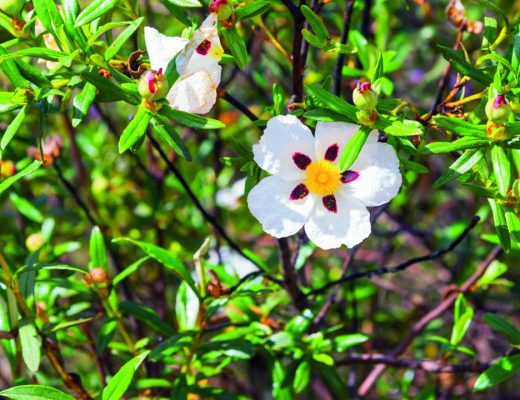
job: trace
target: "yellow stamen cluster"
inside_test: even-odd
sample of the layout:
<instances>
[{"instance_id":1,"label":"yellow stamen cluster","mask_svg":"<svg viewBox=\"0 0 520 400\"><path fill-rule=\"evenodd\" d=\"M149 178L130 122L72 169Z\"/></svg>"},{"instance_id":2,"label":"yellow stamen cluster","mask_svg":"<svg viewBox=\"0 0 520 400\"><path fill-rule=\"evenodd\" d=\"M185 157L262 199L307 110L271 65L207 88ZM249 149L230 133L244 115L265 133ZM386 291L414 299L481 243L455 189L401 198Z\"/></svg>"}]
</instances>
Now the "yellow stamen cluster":
<instances>
[{"instance_id":1,"label":"yellow stamen cluster","mask_svg":"<svg viewBox=\"0 0 520 400\"><path fill-rule=\"evenodd\" d=\"M316 193L321 196L325 196L334 194L339 189L340 185L341 174L338 166L327 160L319 160L309 165L306 169L306 179L305 184L310 192Z\"/></svg>"}]
</instances>

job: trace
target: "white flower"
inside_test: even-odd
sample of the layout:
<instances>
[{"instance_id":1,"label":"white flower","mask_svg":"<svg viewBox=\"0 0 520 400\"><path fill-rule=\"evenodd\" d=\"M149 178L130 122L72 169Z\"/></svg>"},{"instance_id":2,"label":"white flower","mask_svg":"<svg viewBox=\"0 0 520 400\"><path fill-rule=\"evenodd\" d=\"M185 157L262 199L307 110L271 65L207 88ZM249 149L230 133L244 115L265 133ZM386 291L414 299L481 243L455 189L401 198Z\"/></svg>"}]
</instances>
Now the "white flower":
<instances>
[{"instance_id":1,"label":"white flower","mask_svg":"<svg viewBox=\"0 0 520 400\"><path fill-rule=\"evenodd\" d=\"M230 210L236 210L240 205L240 201L245 191L246 177L237 181L229 188L222 189L217 191L215 200L217 205L220 207L229 209Z\"/></svg>"},{"instance_id":2,"label":"white flower","mask_svg":"<svg viewBox=\"0 0 520 400\"><path fill-rule=\"evenodd\" d=\"M176 67L180 76L171 88L167 96L168 103L174 108L191 113L202 114L208 113L216 102L217 96L216 90L220 82L222 69L219 63L224 52L219 39L217 27L217 18L216 14L210 14L189 40L179 37L169 37L150 27L145 27L145 41L151 64L152 70L165 72L170 62L177 56Z\"/></svg>"},{"instance_id":3,"label":"white flower","mask_svg":"<svg viewBox=\"0 0 520 400\"><path fill-rule=\"evenodd\" d=\"M259 144L253 146L254 159L259 166L272 175L259 182L248 195L248 204L252 214L259 220L266 232L278 238L295 234L304 226L307 235L316 245L324 249L338 248L343 244L351 248L369 236L371 229L367 207L377 206L390 201L398 192L402 182L397 155L390 145L378 142L378 136L375 131L371 132L357 159L351 167L342 173L338 166L339 154L360 126L341 122L318 122L315 134L295 117L290 115L274 117L269 121Z\"/></svg>"}]
</instances>

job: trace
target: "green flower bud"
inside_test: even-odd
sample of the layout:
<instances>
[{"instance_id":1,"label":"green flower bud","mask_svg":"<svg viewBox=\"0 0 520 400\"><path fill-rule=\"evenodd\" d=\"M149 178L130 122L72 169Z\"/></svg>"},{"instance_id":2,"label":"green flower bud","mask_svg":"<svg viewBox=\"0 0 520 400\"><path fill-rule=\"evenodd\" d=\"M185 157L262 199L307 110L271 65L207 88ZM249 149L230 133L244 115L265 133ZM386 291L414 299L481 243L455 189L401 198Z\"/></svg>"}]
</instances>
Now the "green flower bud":
<instances>
[{"instance_id":1,"label":"green flower bud","mask_svg":"<svg viewBox=\"0 0 520 400\"><path fill-rule=\"evenodd\" d=\"M0 10L1 10L6 14L13 17L19 16L20 12L21 12L25 5L25 1L23 0L0 0Z\"/></svg>"},{"instance_id":2,"label":"green flower bud","mask_svg":"<svg viewBox=\"0 0 520 400\"><path fill-rule=\"evenodd\" d=\"M361 125L363 125L371 127L374 125L377 120L378 115L376 111L374 110L360 110L356 112L356 116L358 121Z\"/></svg>"},{"instance_id":3,"label":"green flower bud","mask_svg":"<svg viewBox=\"0 0 520 400\"><path fill-rule=\"evenodd\" d=\"M507 122L508 119L511 113L511 107L504 94L500 94L492 98L490 98L487 103L485 109L487 117L489 120L499 124Z\"/></svg>"},{"instance_id":4,"label":"green flower bud","mask_svg":"<svg viewBox=\"0 0 520 400\"><path fill-rule=\"evenodd\" d=\"M169 86L167 81L162 72L162 68L157 72L150 70L146 71L141 77L138 86L138 90L141 96L145 99L153 101L160 100L167 96L169 90Z\"/></svg>"},{"instance_id":5,"label":"green flower bud","mask_svg":"<svg viewBox=\"0 0 520 400\"><path fill-rule=\"evenodd\" d=\"M35 233L28 236L25 243L28 250L31 252L37 251L39 249L45 244L45 240L44 236L40 233Z\"/></svg>"},{"instance_id":6,"label":"green flower bud","mask_svg":"<svg viewBox=\"0 0 520 400\"><path fill-rule=\"evenodd\" d=\"M505 125L501 124L497 124L491 121L488 121L488 123L486 127L486 132L487 134L492 140L497 141L502 141L506 139L507 137L507 129Z\"/></svg>"},{"instance_id":7,"label":"green flower bud","mask_svg":"<svg viewBox=\"0 0 520 400\"><path fill-rule=\"evenodd\" d=\"M353 93L353 101L356 106L361 110L371 110L375 109L378 103L378 96L377 91L373 90L370 82L360 82L357 86Z\"/></svg>"},{"instance_id":8,"label":"green flower bud","mask_svg":"<svg viewBox=\"0 0 520 400\"><path fill-rule=\"evenodd\" d=\"M209 11L212 13L216 13L219 21L226 21L230 19L234 14L234 9L232 5L226 0L214 0L209 7Z\"/></svg>"}]
</instances>

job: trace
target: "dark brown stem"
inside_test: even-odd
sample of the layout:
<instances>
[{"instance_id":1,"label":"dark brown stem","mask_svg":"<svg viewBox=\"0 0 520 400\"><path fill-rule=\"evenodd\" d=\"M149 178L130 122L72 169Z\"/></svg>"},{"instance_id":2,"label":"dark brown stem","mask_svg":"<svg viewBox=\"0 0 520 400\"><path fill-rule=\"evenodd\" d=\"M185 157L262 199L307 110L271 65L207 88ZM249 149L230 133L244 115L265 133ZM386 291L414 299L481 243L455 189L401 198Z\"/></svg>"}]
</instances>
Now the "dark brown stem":
<instances>
[{"instance_id":1,"label":"dark brown stem","mask_svg":"<svg viewBox=\"0 0 520 400\"><path fill-rule=\"evenodd\" d=\"M294 304L300 311L304 310L307 306L307 300L305 296L300 289L297 276L296 271L292 263L290 250L287 238L283 238L278 240L281 261L284 273L284 279L285 285Z\"/></svg>"},{"instance_id":2,"label":"dark brown stem","mask_svg":"<svg viewBox=\"0 0 520 400\"><path fill-rule=\"evenodd\" d=\"M237 99L228 93L225 89L220 88L218 89L219 93L219 96L235 107L251 120L253 122L258 120L258 118L254 113L249 110L250 109Z\"/></svg>"},{"instance_id":3,"label":"dark brown stem","mask_svg":"<svg viewBox=\"0 0 520 400\"><path fill-rule=\"evenodd\" d=\"M392 357L397 357L404 353L408 347L414 340L434 319L438 318L453 306L459 294L467 292L485 272L489 266L502 252L501 246L496 246L468 280L463 283L457 290L452 292L440 303L412 326L408 333L391 354ZM359 387L358 394L363 397L367 395L372 389L377 380L386 369L386 364L378 364L371 372Z\"/></svg>"}]
</instances>

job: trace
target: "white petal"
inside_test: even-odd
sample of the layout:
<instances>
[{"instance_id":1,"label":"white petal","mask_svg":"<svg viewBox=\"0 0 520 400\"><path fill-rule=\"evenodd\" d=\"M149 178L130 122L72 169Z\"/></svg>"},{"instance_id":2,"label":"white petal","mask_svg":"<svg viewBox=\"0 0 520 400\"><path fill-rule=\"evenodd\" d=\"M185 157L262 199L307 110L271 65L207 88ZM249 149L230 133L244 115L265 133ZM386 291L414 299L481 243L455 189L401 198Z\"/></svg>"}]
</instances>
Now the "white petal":
<instances>
[{"instance_id":1,"label":"white petal","mask_svg":"<svg viewBox=\"0 0 520 400\"><path fill-rule=\"evenodd\" d=\"M360 174L356 180L350 183L345 185L347 190L350 195L355 197L368 207L377 206L388 202L397 194L402 183L402 177L399 170L399 161L395 151L391 145L384 143L368 143L363 148L358 158L349 169L356 171Z\"/></svg>"},{"instance_id":2,"label":"white petal","mask_svg":"<svg viewBox=\"0 0 520 400\"><path fill-rule=\"evenodd\" d=\"M309 128L302 123L297 117L290 115L285 116L278 116L269 120L259 143L253 146L254 160L262 169L285 180L303 180L305 176L305 172L297 167L292 158L294 153L302 153L314 160L314 138Z\"/></svg>"},{"instance_id":3,"label":"white petal","mask_svg":"<svg viewBox=\"0 0 520 400\"><path fill-rule=\"evenodd\" d=\"M321 200L316 201L316 205L311 215L305 225L305 231L310 240L314 242L317 246L323 249L328 249L337 248L344 244L350 248L360 243L371 234L370 215L366 207L357 200L339 191L335 196L337 205L337 213L329 212L324 206Z\"/></svg>"},{"instance_id":4,"label":"white petal","mask_svg":"<svg viewBox=\"0 0 520 400\"><path fill-rule=\"evenodd\" d=\"M328 148L336 143L339 148L338 156L335 161L338 162L342 151L345 146L352 137L361 127L359 125L343 122L325 122L319 121L316 126L315 136L316 138L316 155L317 159L323 159ZM367 140L366 144L377 142L378 138L377 131L372 131Z\"/></svg>"},{"instance_id":5,"label":"white petal","mask_svg":"<svg viewBox=\"0 0 520 400\"><path fill-rule=\"evenodd\" d=\"M179 110L197 114L205 114L209 112L215 103L217 97L216 90L217 86L210 75L205 71L200 71L188 76L181 76L175 83L168 93L167 98L170 106Z\"/></svg>"},{"instance_id":6,"label":"white petal","mask_svg":"<svg viewBox=\"0 0 520 400\"><path fill-rule=\"evenodd\" d=\"M180 37L170 37L162 34L154 28L150 27L145 27L144 32L145 42L151 65L151 69L158 71L161 67L165 71L170 61L181 51L186 47L188 40Z\"/></svg>"},{"instance_id":7,"label":"white petal","mask_svg":"<svg viewBox=\"0 0 520 400\"><path fill-rule=\"evenodd\" d=\"M275 237L279 238L289 236L298 232L303 226L314 206L315 199L312 194L307 195L304 199L298 200L291 200L290 195L297 183L284 181L274 176L270 176L260 181L250 192L247 199L249 208L254 217L261 223L264 231Z\"/></svg>"}]
</instances>

